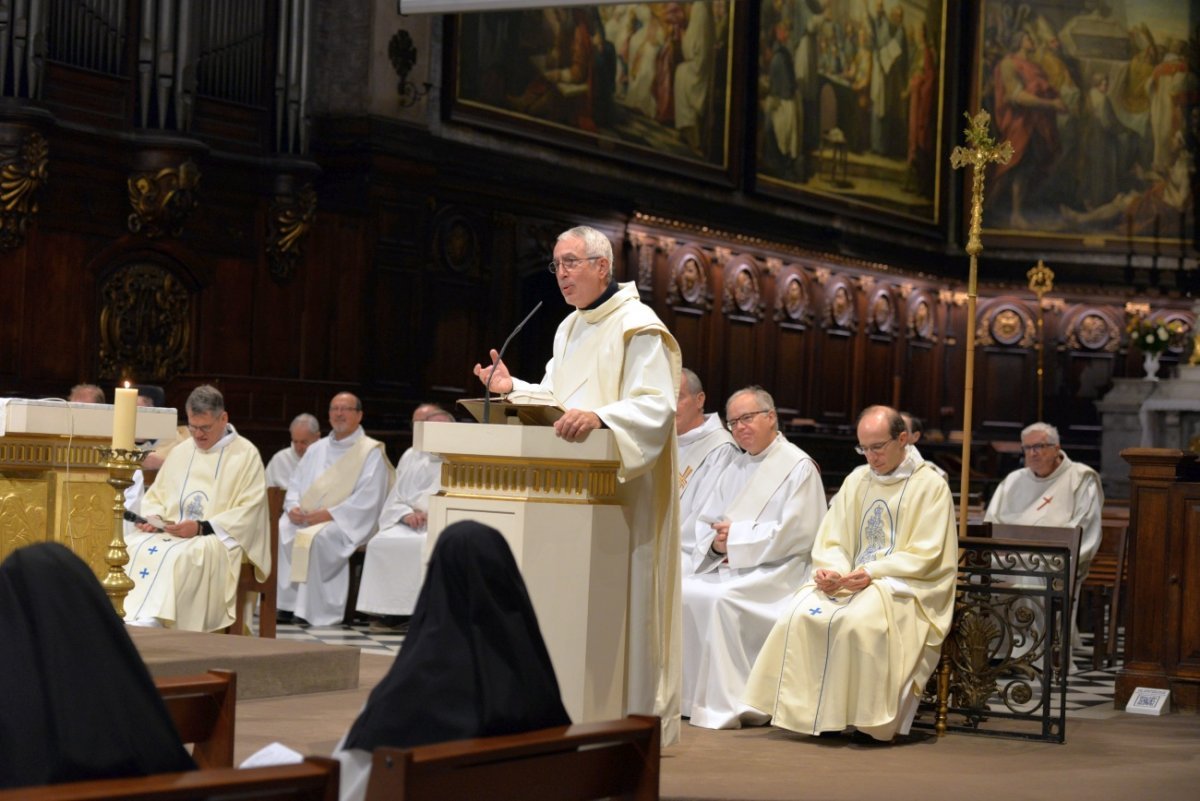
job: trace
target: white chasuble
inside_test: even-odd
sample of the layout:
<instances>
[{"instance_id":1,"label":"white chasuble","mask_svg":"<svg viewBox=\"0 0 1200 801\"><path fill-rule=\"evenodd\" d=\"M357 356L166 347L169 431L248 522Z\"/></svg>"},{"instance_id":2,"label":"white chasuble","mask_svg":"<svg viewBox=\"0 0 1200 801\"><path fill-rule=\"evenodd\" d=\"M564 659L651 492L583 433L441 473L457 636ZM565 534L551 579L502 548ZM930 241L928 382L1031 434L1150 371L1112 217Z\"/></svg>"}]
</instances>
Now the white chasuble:
<instances>
[{"instance_id":1,"label":"white chasuble","mask_svg":"<svg viewBox=\"0 0 1200 801\"><path fill-rule=\"evenodd\" d=\"M678 436L678 454L677 465L679 476L680 502L680 533L684 576L692 571L692 555L695 549L695 522L703 506L709 499L721 473L740 452L717 413L705 415L703 424Z\"/></svg>"},{"instance_id":2,"label":"white chasuble","mask_svg":"<svg viewBox=\"0 0 1200 801\"><path fill-rule=\"evenodd\" d=\"M595 309L574 311L566 317L556 332L552 356L540 385L514 380L514 389L551 391L565 407L594 411L614 436L620 455L618 496L631 532L631 551L625 712L660 715L664 747L679 739L680 633L680 554L678 520L678 480L674 421L681 366L678 344L649 307L641 303L634 283L627 283Z\"/></svg>"},{"instance_id":3,"label":"white chasuble","mask_svg":"<svg viewBox=\"0 0 1200 801\"><path fill-rule=\"evenodd\" d=\"M392 481L392 468L385 455L382 443L368 438L361 427L340 441L328 435L310 446L301 460L290 484L279 523L279 608L294 613L315 626L333 625L342 619L347 598L350 555L376 531L379 513ZM316 526L301 528L292 523L286 512L298 507L308 510L325 507L333 518L331 522ZM303 574L293 562L293 553L298 543L303 553ZM359 455L339 467L340 461L352 452ZM347 483L351 486L347 494L343 494Z\"/></svg>"},{"instance_id":4,"label":"white chasuble","mask_svg":"<svg viewBox=\"0 0 1200 801\"><path fill-rule=\"evenodd\" d=\"M747 721L762 722L762 715L747 716L741 696L752 665L771 628L809 572L809 554L826 509L823 486L815 462L780 434L758 455L740 453L722 473L695 526L696 552L693 556L694 571L683 578L684 652L682 711L694 725L710 728L736 728ZM706 520L729 519L728 557L713 556L710 550L715 532Z\"/></svg>"},{"instance_id":5,"label":"white chasuble","mask_svg":"<svg viewBox=\"0 0 1200 801\"><path fill-rule=\"evenodd\" d=\"M1074 462L1063 452L1062 461L1046 478L1039 477L1026 467L1010 473L997 488L988 505L984 521L1008 524L1071 527L1083 527L1076 581L1077 585L1085 577L1102 539L1102 515L1104 496L1100 479L1096 471L1086 465Z\"/></svg>"},{"instance_id":6,"label":"white chasuble","mask_svg":"<svg viewBox=\"0 0 1200 801\"><path fill-rule=\"evenodd\" d=\"M211 524L216 534L181 538L161 532L149 534L135 531L126 541L131 560L126 570L136 585L124 602L128 621L155 619L165 626L196 631L215 631L233 624L236 590L243 554L250 560L260 581L265 579L271 568L271 558L264 469L256 447L229 427L229 433L205 452L197 449L192 439L173 448L141 503L143 516L157 515L167 521L204 520Z\"/></svg>"},{"instance_id":7,"label":"white chasuble","mask_svg":"<svg viewBox=\"0 0 1200 801\"><path fill-rule=\"evenodd\" d=\"M821 526L812 553L812 570L827 569L845 575L862 565L872 576L871 584L859 592L828 596L809 583L800 588L772 629L751 672L744 697L745 703L771 717L774 725L810 735L855 726L883 739L893 735L903 713L935 668L952 616L957 557L957 540L950 487L926 464L907 458L893 473L880 477L865 464L853 471L843 484Z\"/></svg>"}]
</instances>

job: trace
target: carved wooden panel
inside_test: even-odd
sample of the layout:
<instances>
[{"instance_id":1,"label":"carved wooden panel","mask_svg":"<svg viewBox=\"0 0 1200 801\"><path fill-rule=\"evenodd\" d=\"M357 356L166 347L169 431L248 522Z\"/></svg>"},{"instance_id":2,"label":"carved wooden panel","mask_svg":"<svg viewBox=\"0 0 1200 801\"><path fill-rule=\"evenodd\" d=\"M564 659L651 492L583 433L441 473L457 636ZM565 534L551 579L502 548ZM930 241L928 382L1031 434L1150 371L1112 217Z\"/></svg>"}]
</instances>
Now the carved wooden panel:
<instances>
[{"instance_id":1,"label":"carved wooden panel","mask_svg":"<svg viewBox=\"0 0 1200 801\"><path fill-rule=\"evenodd\" d=\"M764 271L754 258L749 256L735 256L724 267L724 285L722 309L727 316L746 321L758 320L763 317L765 308L764 293Z\"/></svg>"}]
</instances>

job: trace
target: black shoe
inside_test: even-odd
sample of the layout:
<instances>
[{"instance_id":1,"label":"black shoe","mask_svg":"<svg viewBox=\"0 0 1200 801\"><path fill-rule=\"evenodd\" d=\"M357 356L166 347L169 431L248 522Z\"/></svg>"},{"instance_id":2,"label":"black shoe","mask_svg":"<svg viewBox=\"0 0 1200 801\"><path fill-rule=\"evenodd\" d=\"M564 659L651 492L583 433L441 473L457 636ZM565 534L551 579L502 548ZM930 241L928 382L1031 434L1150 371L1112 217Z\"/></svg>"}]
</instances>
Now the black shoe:
<instances>
[{"instance_id":1,"label":"black shoe","mask_svg":"<svg viewBox=\"0 0 1200 801\"><path fill-rule=\"evenodd\" d=\"M296 619L293 611L278 609L276 613L276 624L291 624Z\"/></svg>"}]
</instances>

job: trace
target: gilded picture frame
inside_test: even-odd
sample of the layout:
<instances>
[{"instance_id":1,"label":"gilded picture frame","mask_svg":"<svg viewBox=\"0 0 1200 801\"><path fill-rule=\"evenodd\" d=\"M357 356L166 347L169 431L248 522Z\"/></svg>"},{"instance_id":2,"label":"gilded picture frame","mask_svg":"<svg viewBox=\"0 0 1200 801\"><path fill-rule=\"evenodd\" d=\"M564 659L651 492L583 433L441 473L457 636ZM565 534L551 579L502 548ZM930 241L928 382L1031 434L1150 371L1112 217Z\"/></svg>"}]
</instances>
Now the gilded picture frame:
<instances>
[{"instance_id":1,"label":"gilded picture frame","mask_svg":"<svg viewBox=\"0 0 1200 801\"><path fill-rule=\"evenodd\" d=\"M1114 11L1111 5L1082 0L983 0L973 90L977 105L990 112L994 137L1012 143L1015 156L1006 164L989 167L983 211L983 233L987 241L997 245L1080 248L1183 255L1194 241L1196 220L1193 190L1194 144L1200 134L1200 108L1186 100L1200 88L1195 57L1199 47L1200 25L1186 0L1139 0Z\"/></svg>"},{"instance_id":2,"label":"gilded picture frame","mask_svg":"<svg viewBox=\"0 0 1200 801\"><path fill-rule=\"evenodd\" d=\"M946 162L942 128L946 103L947 1L939 0L763 0L759 17L756 106L756 186L760 192L792 199L802 198L827 208L830 200L872 216L879 212L900 222L937 227L942 221Z\"/></svg>"},{"instance_id":3,"label":"gilded picture frame","mask_svg":"<svg viewBox=\"0 0 1200 801\"><path fill-rule=\"evenodd\" d=\"M745 57L737 52L746 12L746 0L702 0L680 3L632 3L466 14L451 19L452 94L449 104L449 119L571 148L734 185L738 167L736 154L738 62Z\"/></svg>"}]
</instances>

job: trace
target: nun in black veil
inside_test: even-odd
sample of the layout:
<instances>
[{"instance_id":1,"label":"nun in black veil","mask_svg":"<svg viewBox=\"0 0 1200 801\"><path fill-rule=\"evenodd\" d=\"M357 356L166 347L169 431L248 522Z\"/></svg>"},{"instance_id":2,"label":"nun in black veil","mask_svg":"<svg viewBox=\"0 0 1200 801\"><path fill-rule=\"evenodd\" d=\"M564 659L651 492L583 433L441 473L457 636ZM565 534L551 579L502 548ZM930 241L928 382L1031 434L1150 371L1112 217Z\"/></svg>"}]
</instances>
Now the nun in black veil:
<instances>
[{"instance_id":1,"label":"nun in black veil","mask_svg":"<svg viewBox=\"0 0 1200 801\"><path fill-rule=\"evenodd\" d=\"M403 646L388 674L372 691L362 711L333 755L342 762L341 799L363 798L368 781L372 752L377 746L408 747L438 742L522 732L571 723L562 703L558 684L524 583L509 546L498 530L467 520L447 527L438 537Z\"/></svg>"},{"instance_id":2,"label":"nun in black veil","mask_svg":"<svg viewBox=\"0 0 1200 801\"><path fill-rule=\"evenodd\" d=\"M65 547L56 543L40 543L15 550L0 567L0 688L0 787L17 787L190 770L196 766L182 744L150 674L91 569Z\"/></svg>"}]
</instances>

